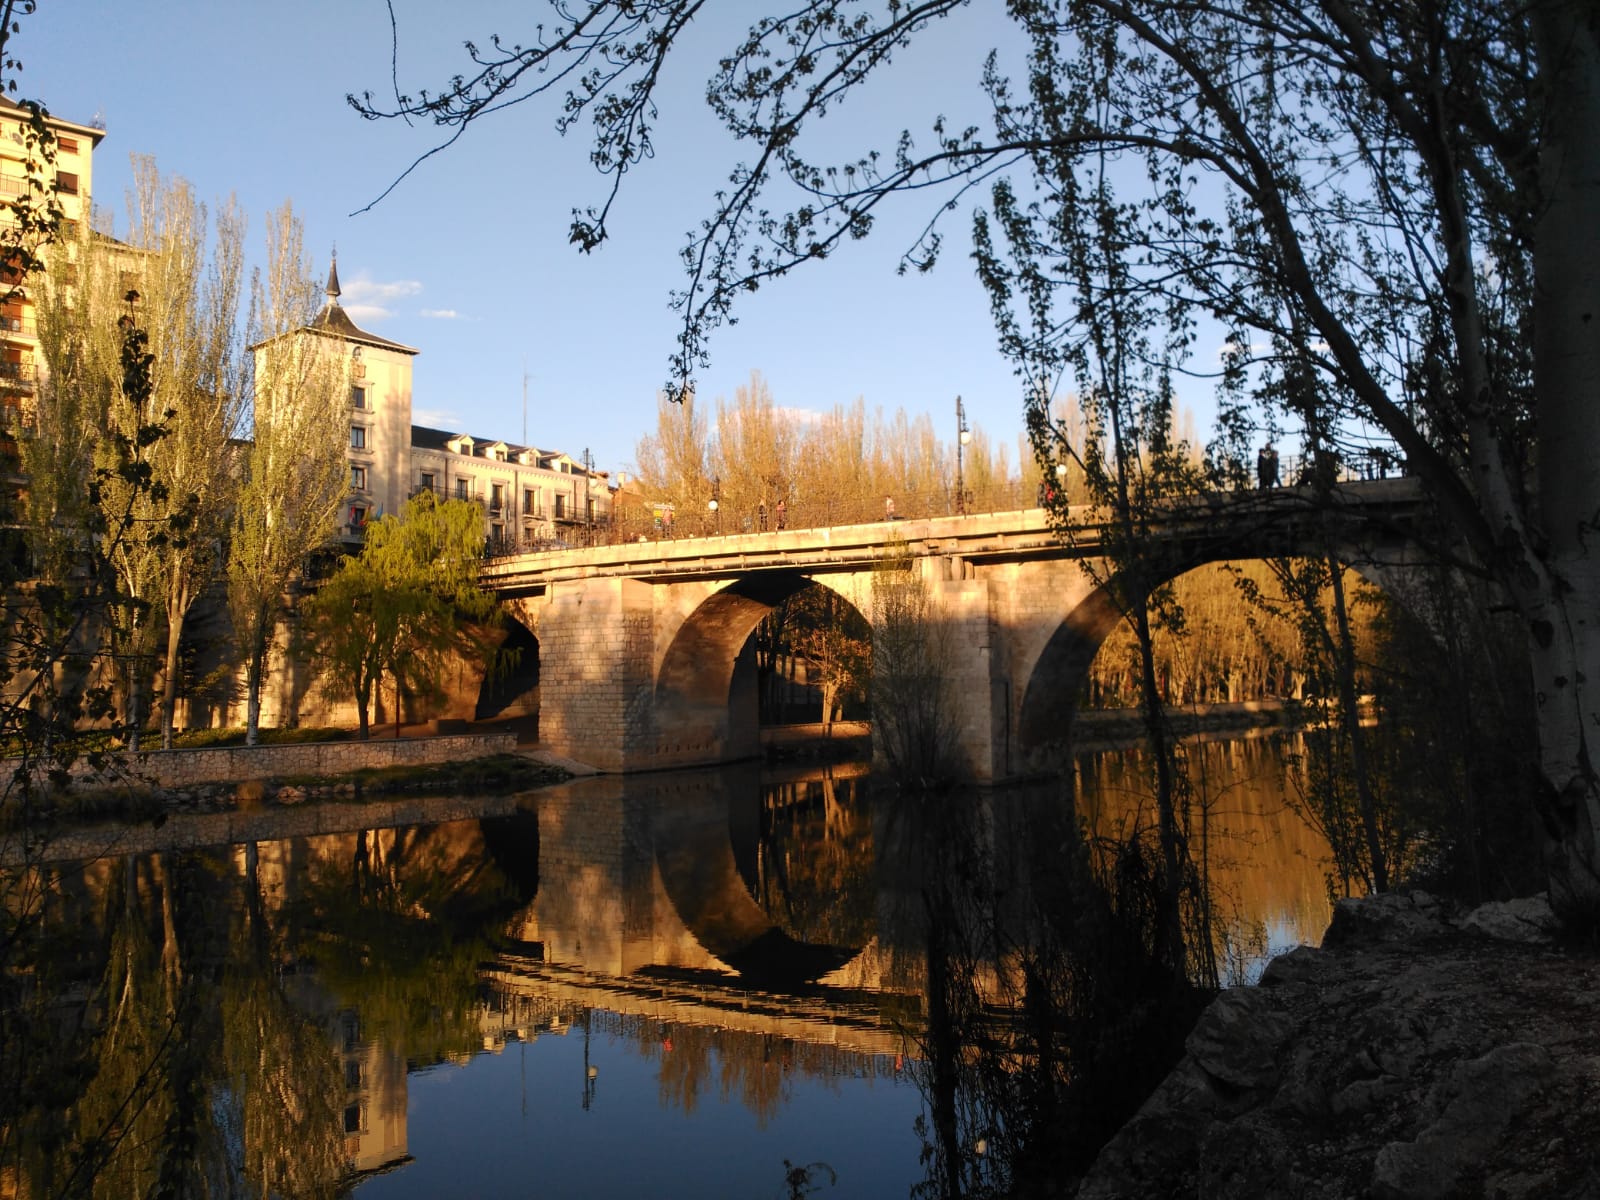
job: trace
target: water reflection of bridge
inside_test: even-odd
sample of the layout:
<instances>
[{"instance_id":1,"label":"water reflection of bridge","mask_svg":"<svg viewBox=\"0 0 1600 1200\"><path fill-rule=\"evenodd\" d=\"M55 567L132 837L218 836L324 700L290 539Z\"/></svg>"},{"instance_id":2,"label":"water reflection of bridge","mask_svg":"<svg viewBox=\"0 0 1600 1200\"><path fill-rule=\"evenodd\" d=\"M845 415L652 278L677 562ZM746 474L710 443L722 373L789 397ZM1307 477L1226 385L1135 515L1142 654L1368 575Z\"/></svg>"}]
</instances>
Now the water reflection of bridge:
<instances>
[{"instance_id":1,"label":"water reflection of bridge","mask_svg":"<svg viewBox=\"0 0 1600 1200\"><path fill-rule=\"evenodd\" d=\"M529 1030L579 1025L588 1010L598 1009L651 1022L659 1027L700 1026L734 1033L832 1047L856 1055L898 1055L911 1053L921 1028L921 997L894 997L829 988L791 995L753 991L725 978L707 975L670 977L641 972L623 978L599 975L568 965L508 953L480 969L489 996L484 1017L486 1039L526 1038Z\"/></svg>"}]
</instances>

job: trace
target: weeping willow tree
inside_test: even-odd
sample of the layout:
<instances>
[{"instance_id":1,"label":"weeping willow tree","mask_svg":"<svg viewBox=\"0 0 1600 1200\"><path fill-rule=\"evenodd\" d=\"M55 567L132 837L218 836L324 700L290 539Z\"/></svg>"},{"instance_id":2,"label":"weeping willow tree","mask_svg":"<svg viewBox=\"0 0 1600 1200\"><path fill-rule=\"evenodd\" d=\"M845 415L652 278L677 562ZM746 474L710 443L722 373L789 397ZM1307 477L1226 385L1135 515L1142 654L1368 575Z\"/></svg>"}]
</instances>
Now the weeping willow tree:
<instances>
[{"instance_id":1,"label":"weeping willow tree","mask_svg":"<svg viewBox=\"0 0 1600 1200\"><path fill-rule=\"evenodd\" d=\"M262 689L279 620L286 607L289 588L313 552L335 533L339 506L346 489L344 360L338 340L307 330L316 313L318 288L303 254L301 225L288 204L268 219L268 266L253 279L250 327L252 359L248 375L253 408L254 441L245 455L245 477L230 529L228 591L239 655L245 670L246 744L258 742Z\"/></svg>"}]
</instances>

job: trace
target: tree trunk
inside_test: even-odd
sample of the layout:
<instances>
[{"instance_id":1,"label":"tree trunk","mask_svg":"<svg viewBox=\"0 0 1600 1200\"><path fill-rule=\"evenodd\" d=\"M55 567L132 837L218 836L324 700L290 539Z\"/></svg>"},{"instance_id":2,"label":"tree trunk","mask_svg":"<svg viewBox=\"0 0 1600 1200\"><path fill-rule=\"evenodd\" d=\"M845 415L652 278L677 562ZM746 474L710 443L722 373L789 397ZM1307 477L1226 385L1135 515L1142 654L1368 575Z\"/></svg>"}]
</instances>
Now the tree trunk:
<instances>
[{"instance_id":1,"label":"tree trunk","mask_svg":"<svg viewBox=\"0 0 1600 1200\"><path fill-rule=\"evenodd\" d=\"M1330 555L1326 559L1330 574L1337 639L1334 649L1335 674L1340 695L1340 715L1351 750L1351 764L1374 890L1381 893L1389 890L1388 866L1380 832L1377 809L1358 711L1359 700L1355 683L1355 656L1343 581L1343 566Z\"/></svg>"},{"instance_id":2,"label":"tree trunk","mask_svg":"<svg viewBox=\"0 0 1600 1200\"><path fill-rule=\"evenodd\" d=\"M161 706L161 736L163 749L172 749L174 726L181 638L189 605L185 595L169 597L167 616L167 642Z\"/></svg>"},{"instance_id":3,"label":"tree trunk","mask_svg":"<svg viewBox=\"0 0 1600 1200\"><path fill-rule=\"evenodd\" d=\"M1548 788L1545 811L1552 842L1547 857L1552 902L1567 920L1600 925L1600 782L1589 740L1600 732L1600 469L1600 159L1600 26L1586 0L1545 0L1531 9L1547 105L1540 147L1541 206L1534 237L1534 369L1539 437L1539 492L1543 534L1550 542L1539 571L1523 557L1505 567L1521 596L1528 625L1543 769Z\"/></svg>"},{"instance_id":4,"label":"tree trunk","mask_svg":"<svg viewBox=\"0 0 1600 1200\"><path fill-rule=\"evenodd\" d=\"M245 744L251 746L259 744L259 730L261 702L260 698L265 650L258 641L252 648L247 666L246 692L247 696Z\"/></svg>"}]
</instances>

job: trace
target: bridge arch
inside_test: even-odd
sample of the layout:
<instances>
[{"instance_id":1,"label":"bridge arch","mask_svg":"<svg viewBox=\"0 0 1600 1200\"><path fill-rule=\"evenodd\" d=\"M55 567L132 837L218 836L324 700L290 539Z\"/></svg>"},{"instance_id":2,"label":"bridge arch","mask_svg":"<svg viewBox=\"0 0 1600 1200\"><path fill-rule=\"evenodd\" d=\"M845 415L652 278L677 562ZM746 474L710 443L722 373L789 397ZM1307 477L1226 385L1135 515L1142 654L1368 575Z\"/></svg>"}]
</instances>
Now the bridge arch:
<instances>
[{"instance_id":1,"label":"bridge arch","mask_svg":"<svg viewBox=\"0 0 1600 1200\"><path fill-rule=\"evenodd\" d=\"M1122 585L1122 578L1112 575L1087 591L1069 610L1034 659L1021 692L1016 721L1016 751L1027 770L1059 768L1063 763L1073 718L1097 654L1122 617L1114 595ZM1415 543L1403 538L1332 544L1328 550L1337 562L1379 587L1402 604L1406 603L1406 586L1417 560ZM1229 561L1259 561L1294 553L1275 535L1256 547L1243 544L1185 547L1159 560L1150 587L1161 587L1202 566Z\"/></svg>"},{"instance_id":2,"label":"bridge arch","mask_svg":"<svg viewBox=\"0 0 1600 1200\"><path fill-rule=\"evenodd\" d=\"M709 594L686 612L666 643L655 676L653 700L657 735L657 756L664 764L730 760L756 756L760 749L756 666L752 633L763 618L784 601L813 585L826 586L854 605L854 597L821 579L796 571L767 572L738 579Z\"/></svg>"},{"instance_id":3,"label":"bridge arch","mask_svg":"<svg viewBox=\"0 0 1600 1200\"><path fill-rule=\"evenodd\" d=\"M475 702L474 720L484 720L498 717L527 716L537 718L539 707L540 660L538 639L528 625L509 612L503 612L489 646L490 650Z\"/></svg>"}]
</instances>

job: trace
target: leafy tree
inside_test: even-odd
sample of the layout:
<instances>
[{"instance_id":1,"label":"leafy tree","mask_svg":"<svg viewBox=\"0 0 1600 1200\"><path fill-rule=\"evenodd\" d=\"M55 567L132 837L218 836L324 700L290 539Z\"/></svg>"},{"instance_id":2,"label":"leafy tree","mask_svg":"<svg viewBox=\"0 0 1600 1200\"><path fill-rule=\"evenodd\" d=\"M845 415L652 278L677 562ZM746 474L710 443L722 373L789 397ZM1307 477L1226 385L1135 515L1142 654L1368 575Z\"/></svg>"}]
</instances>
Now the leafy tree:
<instances>
[{"instance_id":1,"label":"leafy tree","mask_svg":"<svg viewBox=\"0 0 1600 1200\"><path fill-rule=\"evenodd\" d=\"M303 257L301 225L287 204L269 217L267 271L253 280L251 321L253 361L249 374L255 436L246 458L246 475L233 518L227 571L229 600L240 657L246 668L246 740L249 745L258 741L262 689L270 652L290 586L311 554L331 538L347 485L345 444L343 356L337 341L305 330L316 313L317 286Z\"/></svg>"},{"instance_id":2,"label":"leafy tree","mask_svg":"<svg viewBox=\"0 0 1600 1200\"><path fill-rule=\"evenodd\" d=\"M170 745L180 640L188 610L219 567L217 551L238 478L233 457L219 451L236 432L241 395L234 348L243 220L232 205L223 207L213 238L206 210L182 180L164 181L149 159L137 160L130 245L81 228L61 243L35 294L43 369L34 438L25 453L35 514L36 559L45 578L70 576L82 551L82 530L128 511L132 523L110 557L124 597L109 631L124 672L124 724L135 749L144 720L144 696L164 637L167 669L162 699L163 744ZM118 326L135 320L149 360L141 381L145 394L135 402L119 359ZM136 442L142 464L138 475L119 480L118 467ZM87 477L97 469L105 481L91 493Z\"/></svg>"},{"instance_id":3,"label":"leafy tree","mask_svg":"<svg viewBox=\"0 0 1600 1200\"><path fill-rule=\"evenodd\" d=\"M954 660L953 633L937 601L918 572L917 564L902 547L891 547L874 570L871 589L873 642L870 699L873 716L875 753L882 753L896 781L907 787L926 788L948 783L955 775L960 718L952 671Z\"/></svg>"},{"instance_id":4,"label":"leafy tree","mask_svg":"<svg viewBox=\"0 0 1600 1200\"><path fill-rule=\"evenodd\" d=\"M152 471L182 514L182 524L157 545L161 588L157 603L165 624L165 647L160 722L163 748L171 748L180 673L180 645L189 611L223 568L220 551L239 489L239 462L226 449L239 434L245 397L242 364L237 345L245 218L231 198L220 205L213 222L185 180L161 178L152 159L136 159L130 241L141 252L137 274L142 320L151 332L153 407L165 415L166 436L152 449Z\"/></svg>"},{"instance_id":5,"label":"leafy tree","mask_svg":"<svg viewBox=\"0 0 1600 1200\"><path fill-rule=\"evenodd\" d=\"M366 527L366 541L359 555L343 559L305 608L305 632L317 655L329 691L355 699L361 738L368 737L370 706L386 675L395 681L397 699L395 717L399 721L398 694L402 686L427 693L436 692L445 654L462 643L465 622L487 619L497 601L477 586L482 538L482 516L475 504L457 500L438 501L426 490L411 499L400 517L389 515Z\"/></svg>"},{"instance_id":6,"label":"leafy tree","mask_svg":"<svg viewBox=\"0 0 1600 1200\"><path fill-rule=\"evenodd\" d=\"M1600 920L1600 777L1588 745L1600 712L1600 564L1593 531L1600 504L1600 410L1592 402L1600 355L1592 324L1600 305L1600 140L1600 16L1588 0L1394 5L1362 0L1013 0L1004 11L1027 49L1014 73L995 53L982 66L992 119L988 127L931 120L931 135L834 165L810 155L808 133L892 65L932 24L968 7L970 0L887 3L877 13L837 0L808 0L763 14L717 61L707 101L749 151L685 250L684 327L673 370L681 387L704 356L705 338L744 293L869 233L878 210L900 193L932 194L939 211L903 259L906 267L930 267L940 248L938 217L983 182L1035 198L1012 208L1041 260L1050 259L1059 223L1075 223L1073 179L1110 162L1126 182L1113 252L1126 266L1123 286L1163 309L1181 340L1196 343L1202 317L1228 331L1230 406L1216 457L1220 477L1234 477L1256 417L1245 404L1264 400L1298 423L1312 448L1332 455L1351 434L1369 428L1396 445L1467 551L1464 567L1496 583L1520 615L1539 723L1553 900L1572 919ZM532 38L469 44L470 65L435 92L354 101L365 114L431 119L451 131L548 91L566 129L588 114L596 124L594 164L611 178L607 200L574 216L571 239L586 252L604 243L616 188L650 152L658 80L704 0L595 0L555 6L557 21ZM1080 313L1092 300L1070 270L1028 277L1031 288L1063 291ZM794 199L775 204L767 192L787 184Z\"/></svg>"}]
</instances>

